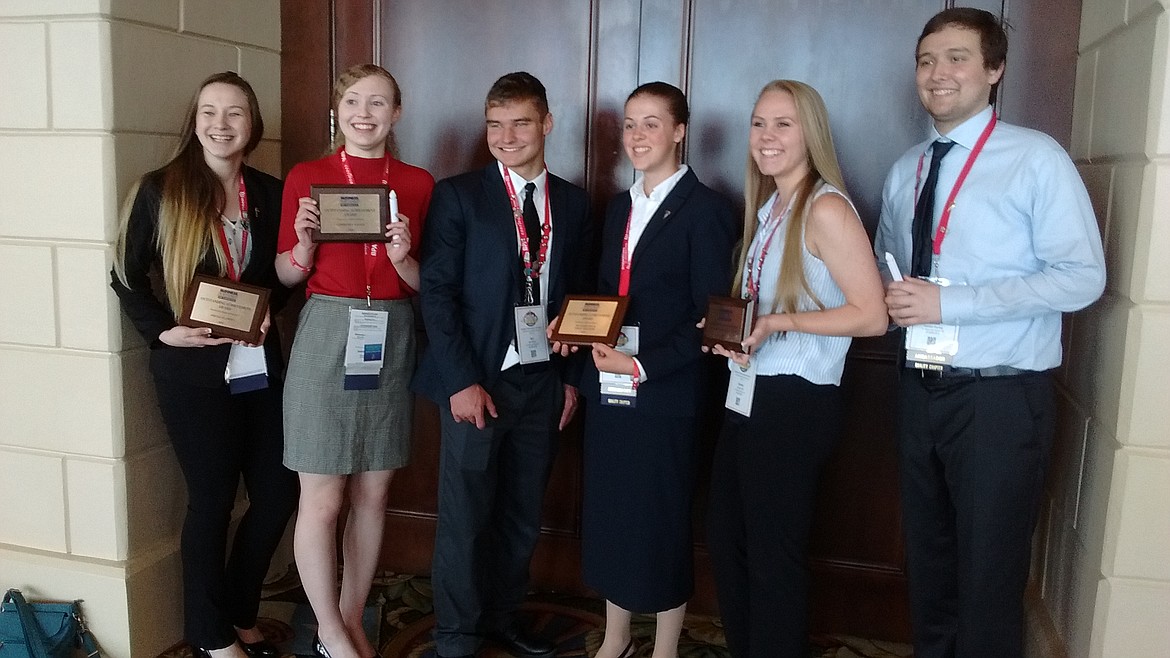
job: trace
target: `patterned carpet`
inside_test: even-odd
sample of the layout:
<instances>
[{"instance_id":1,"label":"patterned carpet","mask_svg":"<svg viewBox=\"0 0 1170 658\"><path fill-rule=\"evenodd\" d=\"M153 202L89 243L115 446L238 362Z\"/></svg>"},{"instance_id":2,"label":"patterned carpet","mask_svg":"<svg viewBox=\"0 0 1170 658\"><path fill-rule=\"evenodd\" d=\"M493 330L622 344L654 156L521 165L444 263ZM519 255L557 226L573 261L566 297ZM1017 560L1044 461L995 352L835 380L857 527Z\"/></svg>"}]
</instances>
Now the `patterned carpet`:
<instances>
[{"instance_id":1,"label":"patterned carpet","mask_svg":"<svg viewBox=\"0 0 1170 658\"><path fill-rule=\"evenodd\" d=\"M384 658L435 658L431 633L434 622L430 580L426 577L383 573L376 578L366 613L367 632ZM525 624L540 636L555 640L558 645L558 657L592 657L600 645L603 633L604 609L602 601L579 596L551 593L532 593L520 611ZM311 643L315 630L315 622L296 575L292 574L266 587L259 625L266 637L284 650L286 656L312 656ZM810 637L809 658L905 658L913 654L908 646L841 636ZM679 649L679 658L730 658L718 619L688 614ZM639 658L649 657L653 652L654 620L652 616L635 617L632 630ZM163 654L160 658L191 658L190 650L181 644ZM481 658L506 658L509 654L487 647L480 654Z\"/></svg>"}]
</instances>

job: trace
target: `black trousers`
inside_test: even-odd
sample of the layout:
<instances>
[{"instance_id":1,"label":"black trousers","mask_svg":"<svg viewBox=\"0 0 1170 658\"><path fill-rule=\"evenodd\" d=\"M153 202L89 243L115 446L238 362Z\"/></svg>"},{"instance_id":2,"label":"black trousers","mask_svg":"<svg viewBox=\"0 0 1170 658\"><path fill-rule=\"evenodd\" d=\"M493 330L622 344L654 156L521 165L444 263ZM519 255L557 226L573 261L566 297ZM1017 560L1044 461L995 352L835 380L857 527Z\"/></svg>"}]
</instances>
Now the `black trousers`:
<instances>
[{"instance_id":1,"label":"black trousers","mask_svg":"<svg viewBox=\"0 0 1170 658\"><path fill-rule=\"evenodd\" d=\"M478 430L472 422L455 423L446 404L440 407L441 442L437 525L432 570L436 622L435 635L437 653L446 656L473 654L478 649L483 634L506 629L524 596L529 578L529 564L539 534L542 503L559 436L558 423L565 395L559 377L552 369L528 375L517 366L501 374L501 379L488 390L498 411L498 419L488 418L484 430Z\"/></svg>"},{"instance_id":2,"label":"black trousers","mask_svg":"<svg viewBox=\"0 0 1170 658\"><path fill-rule=\"evenodd\" d=\"M838 386L815 385L796 375L757 377L750 419L726 410L722 432L715 450L708 515L708 545L713 563L719 606L730 652L737 658L806 658L808 654L808 603L809 573L807 551L818 483L823 468L842 434L842 397Z\"/></svg>"},{"instance_id":3,"label":"black trousers","mask_svg":"<svg viewBox=\"0 0 1170 658\"><path fill-rule=\"evenodd\" d=\"M1023 597L1030 566L1031 542L1054 430L1054 405L1052 383L1048 373L989 378L928 381L907 370L900 380L900 447L901 493L916 658L1019 658L1023 656Z\"/></svg>"},{"instance_id":4,"label":"black trousers","mask_svg":"<svg viewBox=\"0 0 1170 658\"><path fill-rule=\"evenodd\" d=\"M297 503L298 487L296 474L282 466L283 424L280 386L232 396L226 386L211 389L195 387L172 381L155 380L160 409L188 489L188 507L181 536L186 638L192 645L207 649L225 648L237 640L234 627L249 628L255 625L262 584L271 559ZM250 503L239 523L232 542L231 554L227 555L228 531L241 475Z\"/></svg>"}]
</instances>

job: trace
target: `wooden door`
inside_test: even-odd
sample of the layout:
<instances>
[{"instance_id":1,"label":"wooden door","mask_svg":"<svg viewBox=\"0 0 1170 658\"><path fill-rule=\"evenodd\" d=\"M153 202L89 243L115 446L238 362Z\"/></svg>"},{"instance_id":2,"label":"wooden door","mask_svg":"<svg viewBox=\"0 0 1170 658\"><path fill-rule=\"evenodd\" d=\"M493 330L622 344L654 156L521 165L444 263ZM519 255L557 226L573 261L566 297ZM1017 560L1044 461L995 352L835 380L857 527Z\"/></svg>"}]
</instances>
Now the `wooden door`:
<instances>
[{"instance_id":1,"label":"wooden door","mask_svg":"<svg viewBox=\"0 0 1170 658\"><path fill-rule=\"evenodd\" d=\"M429 169L438 179L484 165L491 160L483 141L483 97L497 76L517 69L532 72L547 85L555 126L546 146L549 169L587 188L598 216L608 198L632 182L632 170L621 155L620 128L624 98L639 83L662 79L684 88L693 107L685 158L702 180L741 204L748 115L759 89L771 79L786 77L808 81L824 95L848 187L871 234L877 222L883 178L895 158L925 135L928 124L913 89L913 46L924 21L946 4L941 0L596 0L573 2L530 0L282 0L284 166L319 155L328 139L328 89L334 73L355 62L376 61L389 68L402 86L404 114L396 129L403 159ZM847 434L824 476L812 546L813 630L901 640L909 637L894 441L895 341L890 337L855 341L842 383L848 400ZM1005 79L1005 118L1047 128L1067 144L1079 0L1029 0L1012 5L1026 26L1039 9L1058 9L1061 29L1047 39L1013 32L1013 72L1057 65L1044 73L1058 101L1038 110L1022 75ZM433 542L439 433L436 407L421 399L417 406L413 463L394 480L382 562L387 569L428 573ZM545 502L542 535L532 567L534 585L581 592L579 547L582 470L580 422L566 431ZM697 588L691 610L714 612L715 600L703 534L708 461L703 460L695 513ZM710 457L722 401L715 399L703 431L701 455Z\"/></svg>"}]
</instances>

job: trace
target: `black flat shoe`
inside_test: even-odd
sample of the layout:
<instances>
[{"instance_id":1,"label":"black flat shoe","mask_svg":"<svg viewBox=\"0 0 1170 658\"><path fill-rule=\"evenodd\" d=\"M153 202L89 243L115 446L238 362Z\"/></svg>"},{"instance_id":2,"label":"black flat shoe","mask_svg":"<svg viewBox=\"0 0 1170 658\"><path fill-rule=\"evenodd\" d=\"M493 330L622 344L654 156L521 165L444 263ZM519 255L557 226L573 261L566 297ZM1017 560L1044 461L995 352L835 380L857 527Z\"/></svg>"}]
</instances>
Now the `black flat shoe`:
<instances>
[{"instance_id":1,"label":"black flat shoe","mask_svg":"<svg viewBox=\"0 0 1170 658\"><path fill-rule=\"evenodd\" d=\"M486 639L495 644L509 653L524 658L550 658L555 655L556 647L553 643L538 637L530 636L523 633L518 629L514 627L494 633L489 634Z\"/></svg>"},{"instance_id":2,"label":"black flat shoe","mask_svg":"<svg viewBox=\"0 0 1170 658\"><path fill-rule=\"evenodd\" d=\"M211 655L209 651L200 647L190 646L193 658L211 658Z\"/></svg>"},{"instance_id":3,"label":"black flat shoe","mask_svg":"<svg viewBox=\"0 0 1170 658\"><path fill-rule=\"evenodd\" d=\"M627 645L623 650L619 656L619 658L631 658L635 655L636 651L635 644L632 638Z\"/></svg>"},{"instance_id":4,"label":"black flat shoe","mask_svg":"<svg viewBox=\"0 0 1170 658\"><path fill-rule=\"evenodd\" d=\"M281 655L276 646L266 640L262 640L255 642L243 642L241 639L240 644L244 652L249 656L253 658L280 658Z\"/></svg>"},{"instance_id":5,"label":"black flat shoe","mask_svg":"<svg viewBox=\"0 0 1170 658\"><path fill-rule=\"evenodd\" d=\"M331 657L327 649L320 640L319 636L315 635L313 642L313 648L314 654L320 658L331 658Z\"/></svg>"}]
</instances>

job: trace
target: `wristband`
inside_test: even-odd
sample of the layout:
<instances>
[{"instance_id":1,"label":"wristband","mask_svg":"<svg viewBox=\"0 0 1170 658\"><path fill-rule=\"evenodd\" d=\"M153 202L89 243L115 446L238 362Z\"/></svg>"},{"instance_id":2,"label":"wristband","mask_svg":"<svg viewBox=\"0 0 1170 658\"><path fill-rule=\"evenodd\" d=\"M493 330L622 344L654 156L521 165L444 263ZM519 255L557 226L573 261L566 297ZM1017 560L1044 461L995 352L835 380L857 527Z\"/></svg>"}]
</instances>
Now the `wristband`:
<instances>
[{"instance_id":1,"label":"wristband","mask_svg":"<svg viewBox=\"0 0 1170 658\"><path fill-rule=\"evenodd\" d=\"M290 249L288 258L291 265L298 270L306 274L311 273L312 267L308 267L304 266L297 262L294 255L294 251Z\"/></svg>"}]
</instances>

